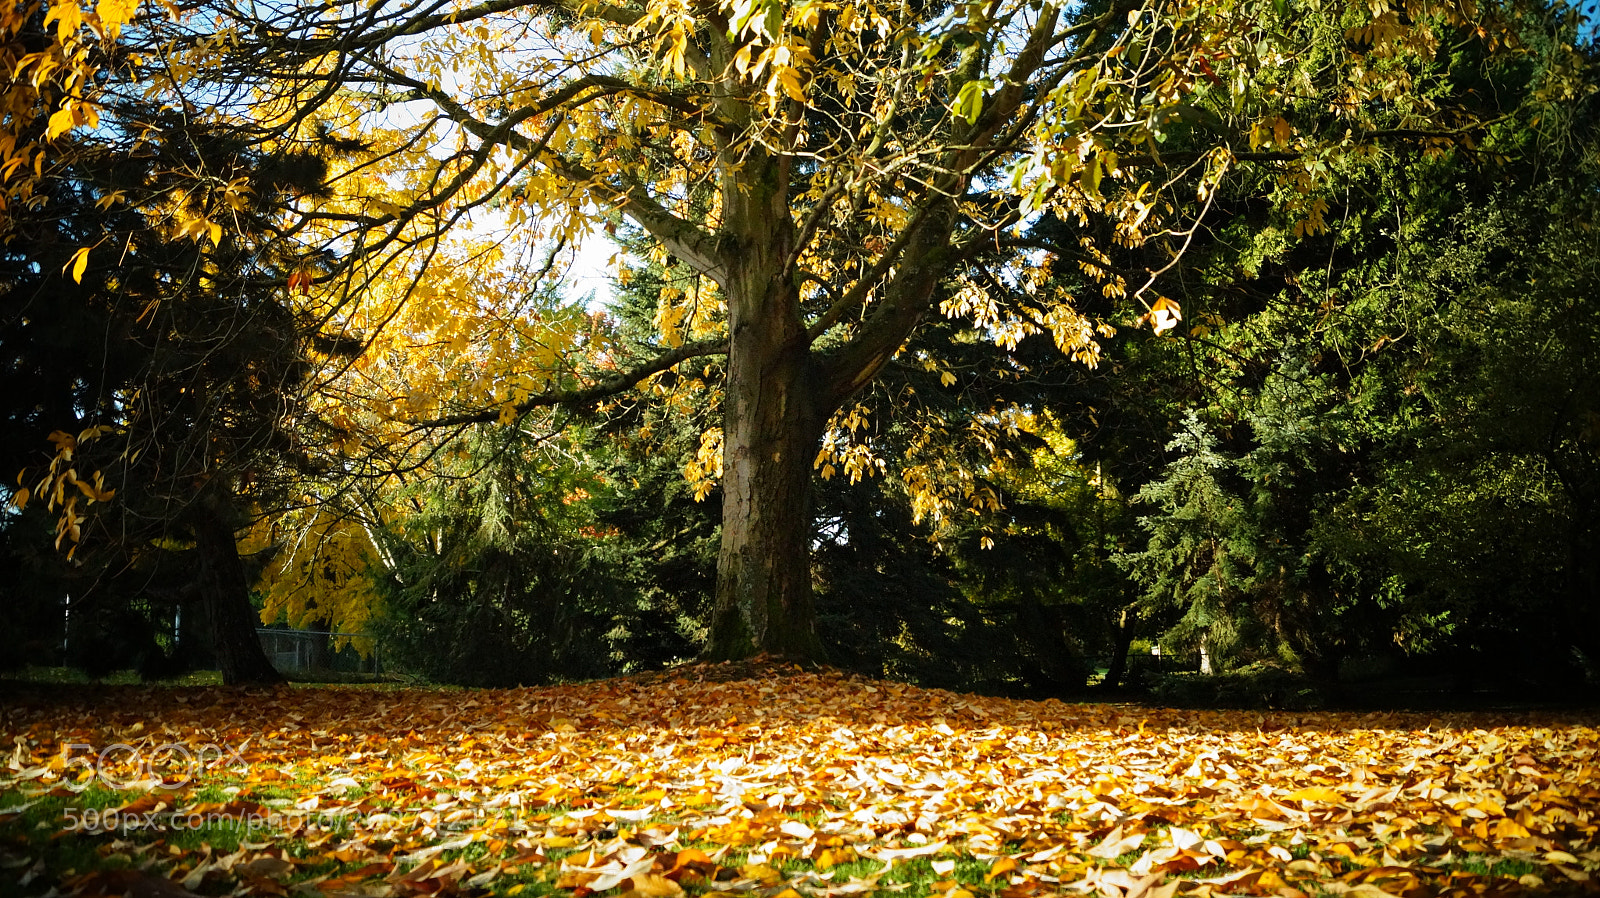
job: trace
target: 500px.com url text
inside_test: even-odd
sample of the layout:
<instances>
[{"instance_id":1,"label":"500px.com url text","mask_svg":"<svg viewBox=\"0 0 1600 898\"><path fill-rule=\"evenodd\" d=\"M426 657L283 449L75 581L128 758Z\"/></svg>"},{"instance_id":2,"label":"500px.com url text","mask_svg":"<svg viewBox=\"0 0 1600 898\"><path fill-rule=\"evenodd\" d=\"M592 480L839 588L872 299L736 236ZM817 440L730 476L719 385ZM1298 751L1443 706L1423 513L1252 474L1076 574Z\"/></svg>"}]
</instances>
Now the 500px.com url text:
<instances>
[{"instance_id":1,"label":"500px.com url text","mask_svg":"<svg viewBox=\"0 0 1600 898\"><path fill-rule=\"evenodd\" d=\"M245 832L268 830L293 830L312 823L322 823L325 827L348 826L352 822L348 815L325 815L264 810L234 813L228 812L143 811L126 809L68 808L64 810L64 830L76 832L125 832L137 830L174 831L209 829L228 829Z\"/></svg>"}]
</instances>

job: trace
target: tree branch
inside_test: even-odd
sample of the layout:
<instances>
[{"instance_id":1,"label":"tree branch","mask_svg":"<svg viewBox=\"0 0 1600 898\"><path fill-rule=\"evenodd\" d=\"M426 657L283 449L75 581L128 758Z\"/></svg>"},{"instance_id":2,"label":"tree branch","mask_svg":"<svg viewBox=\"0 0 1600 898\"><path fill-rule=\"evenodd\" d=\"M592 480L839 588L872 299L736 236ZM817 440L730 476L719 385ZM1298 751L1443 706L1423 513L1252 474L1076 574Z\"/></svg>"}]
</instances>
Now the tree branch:
<instances>
[{"instance_id":1,"label":"tree branch","mask_svg":"<svg viewBox=\"0 0 1600 898\"><path fill-rule=\"evenodd\" d=\"M719 340L688 344L669 351L636 368L609 377L589 386L575 389L556 389L514 403L513 408L519 416L536 408L559 406L582 406L630 389L649 377L667 370L688 359L712 355L727 354L727 342ZM456 426L474 423L484 423L498 420L504 411L502 407L453 415L414 423L414 428L421 429Z\"/></svg>"}]
</instances>

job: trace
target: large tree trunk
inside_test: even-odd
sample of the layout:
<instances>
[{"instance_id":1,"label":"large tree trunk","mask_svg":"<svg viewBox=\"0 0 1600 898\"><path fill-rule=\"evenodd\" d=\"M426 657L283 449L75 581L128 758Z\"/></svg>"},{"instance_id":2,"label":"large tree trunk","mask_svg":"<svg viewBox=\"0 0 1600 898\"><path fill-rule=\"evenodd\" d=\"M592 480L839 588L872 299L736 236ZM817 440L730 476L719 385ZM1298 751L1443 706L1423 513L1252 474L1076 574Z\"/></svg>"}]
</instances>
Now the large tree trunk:
<instances>
[{"instance_id":1,"label":"large tree trunk","mask_svg":"<svg viewBox=\"0 0 1600 898\"><path fill-rule=\"evenodd\" d=\"M200 563L200 595L213 648L225 685L283 683L283 678L266 657L256 632L256 617L249 601L250 587L238 550L233 527L211 508L200 508L194 514L193 527Z\"/></svg>"},{"instance_id":2,"label":"large tree trunk","mask_svg":"<svg viewBox=\"0 0 1600 898\"><path fill-rule=\"evenodd\" d=\"M730 303L730 352L724 413L722 538L718 564L717 589L707 656L715 661L761 655L819 661L823 654L816 630L810 563L812 466L829 410L790 294L782 286L768 287L760 301Z\"/></svg>"},{"instance_id":3,"label":"large tree trunk","mask_svg":"<svg viewBox=\"0 0 1600 898\"><path fill-rule=\"evenodd\" d=\"M899 348L927 308L934 285L944 271L955 206L941 195L899 256L899 265L846 347L824 354L815 352L800 312L799 275L793 257L797 235L786 197L794 160L772 157L742 145L731 152L722 190L724 218L715 266L728 304L728 357L723 433L723 520L716 595L706 656L717 661L760 655L818 661L824 656L816 630L810 562L812 468L822 432L834 408L871 381Z\"/></svg>"}]
</instances>

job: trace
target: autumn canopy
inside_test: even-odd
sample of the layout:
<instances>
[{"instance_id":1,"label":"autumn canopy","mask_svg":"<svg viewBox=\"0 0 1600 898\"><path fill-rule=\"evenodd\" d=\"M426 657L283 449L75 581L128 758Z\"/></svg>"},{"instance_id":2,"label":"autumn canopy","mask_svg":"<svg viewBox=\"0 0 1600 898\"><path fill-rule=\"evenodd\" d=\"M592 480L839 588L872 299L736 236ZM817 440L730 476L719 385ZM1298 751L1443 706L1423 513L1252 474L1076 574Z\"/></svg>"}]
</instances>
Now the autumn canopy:
<instances>
[{"instance_id":1,"label":"autumn canopy","mask_svg":"<svg viewBox=\"0 0 1600 898\"><path fill-rule=\"evenodd\" d=\"M1443 87L1442 52L1493 54L1517 45L1512 11L1466 2L1285 3L1280 0L1064 3L1018 0L947 3L538 0L245 4L102 2L87 10L71 2L9 4L1 13L10 72L0 166L8 209L39 207L50 179L93 156L146 160L148 174L94 194L96 207L142 214L151 231L74 247L63 272L77 282L121 264L153 234L197 248L187 284L239 278L231 289L276 291L306 365L273 381L294 394L278 427L301 432L272 450L302 477L410 478L427 471L445 434L477 422L511 423L543 409L590 409L623 391L699 372L712 413L691 475L721 490L721 542L707 656L819 656L811 572L813 476L887 470L851 422L856 400L898 354L912 353L937 372L944 361L914 343L930 323L956 319L998 352L1045 335L1063 356L1092 367L1119 326L1173 331L1186 313L1162 279L1216 220L1217 196L1243 182L1273 198L1296 238L1324 234L1338 165L1396 150L1440 155L1482 141L1490 114ZM574 307L540 312L531 302L568 248L622 226L635 257L677 273L658 293L651 338L622 352ZM996 490L971 473L942 473L910 462L899 471L920 517L1001 506ZM349 482L288 500L334 522L358 519ZM262 475L260 464L230 470L219 496L248 496ZM59 465L41 484L63 504L77 475ZM1091 311L1108 298L1134 304L1138 320L1111 320ZM68 504L62 532L77 540L81 507ZM996 410L981 426L1015 430L1010 413Z\"/></svg>"}]
</instances>

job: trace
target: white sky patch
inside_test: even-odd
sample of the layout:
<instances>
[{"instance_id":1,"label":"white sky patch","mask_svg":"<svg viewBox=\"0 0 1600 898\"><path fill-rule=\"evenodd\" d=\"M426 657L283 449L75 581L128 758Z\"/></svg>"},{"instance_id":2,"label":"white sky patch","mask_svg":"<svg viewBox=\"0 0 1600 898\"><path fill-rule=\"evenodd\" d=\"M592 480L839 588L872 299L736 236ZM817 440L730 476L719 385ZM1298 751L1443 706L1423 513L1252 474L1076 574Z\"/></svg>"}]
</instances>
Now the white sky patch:
<instances>
[{"instance_id":1,"label":"white sky patch","mask_svg":"<svg viewBox=\"0 0 1600 898\"><path fill-rule=\"evenodd\" d=\"M578 244L567 273L568 295L574 301L583 300L591 313L602 311L608 308L614 298L614 284L610 261L621 249L602 232L594 232Z\"/></svg>"}]
</instances>

